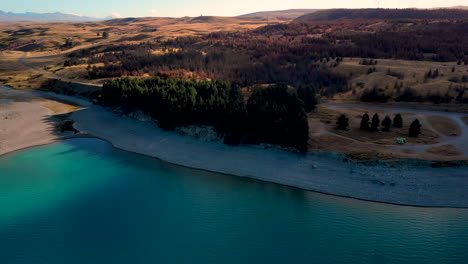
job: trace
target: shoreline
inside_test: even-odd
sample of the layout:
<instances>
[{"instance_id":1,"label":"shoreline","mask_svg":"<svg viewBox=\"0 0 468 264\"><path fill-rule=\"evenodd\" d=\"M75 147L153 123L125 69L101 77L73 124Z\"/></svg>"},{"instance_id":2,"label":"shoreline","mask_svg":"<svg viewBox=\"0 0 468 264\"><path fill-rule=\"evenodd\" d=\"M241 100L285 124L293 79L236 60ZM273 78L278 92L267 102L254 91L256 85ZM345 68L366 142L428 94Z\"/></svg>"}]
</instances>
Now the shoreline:
<instances>
[{"instance_id":1,"label":"shoreline","mask_svg":"<svg viewBox=\"0 0 468 264\"><path fill-rule=\"evenodd\" d=\"M404 205L432 207L468 207L468 202L465 198L465 193L468 188L468 179L463 171L466 168L392 168L376 166L368 166L351 162L343 162L341 154L325 153L310 153L306 155L296 154L274 149L266 150L258 146L229 146L213 142L202 142L196 139L179 135L173 132L164 132L154 125L119 116L98 106L91 106L92 110L75 112L72 117L76 122L76 129L94 135L109 142L117 148L157 158L163 161L192 168L257 179L317 192L372 201ZM440 177L449 178L447 187L440 183Z\"/></svg>"},{"instance_id":2,"label":"shoreline","mask_svg":"<svg viewBox=\"0 0 468 264\"><path fill-rule=\"evenodd\" d=\"M247 178L252 180L257 181L276 184L295 189L317 193L323 195L355 200L365 202L375 203L389 205L422 208L447 209L468 209L468 207L435 206L413 205L395 203L380 201L375 201L358 198L350 196L335 195L335 194L318 191L314 191L302 188L269 181L259 179L246 176L241 176L219 172L185 166L168 162L157 157L150 156L136 152L123 149L117 147L110 142L104 139L90 135L85 137L73 137L61 139L50 143L32 146L19 149L0 155L0 158L5 156L12 155L22 151L26 151L30 149L56 144L70 140L81 139L90 139L99 140L105 142L113 147L113 148L126 152L144 156L153 159L157 160L159 162L167 164L171 166L175 166L183 168L206 172L219 174L225 176Z\"/></svg>"},{"instance_id":3,"label":"shoreline","mask_svg":"<svg viewBox=\"0 0 468 264\"><path fill-rule=\"evenodd\" d=\"M335 153L309 153L305 155L290 153L275 149L266 150L259 146L227 146L221 143L200 141L194 138L180 135L174 132L164 132L155 125L119 116L108 110L81 99L57 94L33 92L47 98L72 102L82 105L84 108L72 113L71 117L75 122L75 127L80 131L106 141L118 149L145 155L176 165L224 174L252 178L316 192L355 199L401 205L428 207L468 208L467 192L468 188L468 178L465 167L448 167L442 168L420 167L408 167L370 166L343 160L343 155Z\"/></svg>"},{"instance_id":4,"label":"shoreline","mask_svg":"<svg viewBox=\"0 0 468 264\"><path fill-rule=\"evenodd\" d=\"M53 99L38 96L35 92L16 90L8 86L0 86L0 96L6 98L0 101L0 118L2 125L0 128L0 155L5 154L22 149L34 146L39 146L49 144L65 138L70 137L70 133L58 134L56 126L60 121L54 115L66 113L76 108Z\"/></svg>"}]
</instances>

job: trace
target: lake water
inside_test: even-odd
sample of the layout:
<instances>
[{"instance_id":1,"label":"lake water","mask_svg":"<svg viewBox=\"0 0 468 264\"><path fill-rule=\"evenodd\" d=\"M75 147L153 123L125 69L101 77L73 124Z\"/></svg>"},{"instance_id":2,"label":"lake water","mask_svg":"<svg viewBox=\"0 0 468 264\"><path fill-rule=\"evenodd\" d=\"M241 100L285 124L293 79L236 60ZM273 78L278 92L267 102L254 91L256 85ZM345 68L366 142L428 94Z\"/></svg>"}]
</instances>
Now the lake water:
<instances>
[{"instance_id":1,"label":"lake water","mask_svg":"<svg viewBox=\"0 0 468 264\"><path fill-rule=\"evenodd\" d=\"M249 179L194 170L167 164L151 158L118 150L103 141L92 139L74 139L51 145L20 151L0 158L0 264L21 263L209 263L463 263L468 263L468 210L406 207L368 202L320 194Z\"/></svg>"}]
</instances>

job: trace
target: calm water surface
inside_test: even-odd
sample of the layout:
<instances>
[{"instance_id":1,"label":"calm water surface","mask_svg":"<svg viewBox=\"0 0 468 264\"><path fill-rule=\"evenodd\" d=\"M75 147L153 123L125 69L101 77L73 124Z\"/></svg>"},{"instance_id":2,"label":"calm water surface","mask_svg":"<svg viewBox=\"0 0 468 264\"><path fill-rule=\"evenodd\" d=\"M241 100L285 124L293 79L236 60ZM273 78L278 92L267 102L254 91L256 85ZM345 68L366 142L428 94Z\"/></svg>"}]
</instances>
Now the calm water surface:
<instances>
[{"instance_id":1,"label":"calm water surface","mask_svg":"<svg viewBox=\"0 0 468 264\"><path fill-rule=\"evenodd\" d=\"M281 263L468 263L468 210L403 207L329 196L259 181L182 168L139 155L118 150L106 143L95 139L75 139L52 145L20 151L0 158L0 264L20 263Z\"/></svg>"}]
</instances>

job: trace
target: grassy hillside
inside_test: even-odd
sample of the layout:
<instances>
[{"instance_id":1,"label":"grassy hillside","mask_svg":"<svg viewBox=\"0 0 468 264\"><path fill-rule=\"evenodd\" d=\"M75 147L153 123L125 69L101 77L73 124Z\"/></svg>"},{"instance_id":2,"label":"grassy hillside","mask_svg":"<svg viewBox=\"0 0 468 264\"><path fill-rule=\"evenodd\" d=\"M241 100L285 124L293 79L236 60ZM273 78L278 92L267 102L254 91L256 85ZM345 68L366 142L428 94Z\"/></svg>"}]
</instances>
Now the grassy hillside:
<instances>
[{"instance_id":1,"label":"grassy hillside","mask_svg":"<svg viewBox=\"0 0 468 264\"><path fill-rule=\"evenodd\" d=\"M313 13L319 11L319 9L291 9L287 10L269 11L254 12L254 13L245 14L238 17L254 17L269 18L282 17L280 18L294 19L303 15Z\"/></svg>"},{"instance_id":2,"label":"grassy hillside","mask_svg":"<svg viewBox=\"0 0 468 264\"><path fill-rule=\"evenodd\" d=\"M325 97L340 96L344 99L371 101L402 101L448 103L468 103L468 20L422 20L352 19L305 23L286 23L262 18L201 16L193 18L129 18L90 23L47 23L36 25L23 23L4 25L0 23L0 45L9 62L20 59L23 50L29 52L28 61L37 67L66 78L102 83L109 78L129 76L141 77L156 76L167 76L186 79L213 80L220 79L237 83L245 88L261 85L282 82L294 87L306 84L313 85L317 93ZM29 78L22 72L5 72L0 75L0 79L6 84L34 85L40 77Z\"/></svg>"},{"instance_id":3,"label":"grassy hillside","mask_svg":"<svg viewBox=\"0 0 468 264\"><path fill-rule=\"evenodd\" d=\"M389 102L393 101L408 102L430 102L439 104L448 103L468 103L468 66L462 63L452 62L438 62L385 59L366 60L359 58L345 58L332 70L337 73L348 76L348 84L351 91L336 96L337 99L362 101L371 102Z\"/></svg>"},{"instance_id":4,"label":"grassy hillside","mask_svg":"<svg viewBox=\"0 0 468 264\"><path fill-rule=\"evenodd\" d=\"M331 9L327 10L322 10L311 14L307 14L294 20L294 22L306 22L327 21L343 19L446 19L450 20L461 19L468 19L468 10L454 9L435 9L431 10L413 9Z\"/></svg>"},{"instance_id":5,"label":"grassy hillside","mask_svg":"<svg viewBox=\"0 0 468 264\"><path fill-rule=\"evenodd\" d=\"M36 24L28 22L8 23L0 23L0 51L5 50L12 50L32 52L35 51L51 51L55 52L81 45L87 45L105 42L105 43L113 41L124 42L133 42L172 38L184 36L199 36L213 32L222 31L238 31L254 29L276 21L273 19L268 20L261 18L239 17L212 17L205 16L192 18L188 17L180 18L126 18L97 22L57 23L44 23ZM107 39L102 36L103 32L107 32L111 36Z\"/></svg>"}]
</instances>

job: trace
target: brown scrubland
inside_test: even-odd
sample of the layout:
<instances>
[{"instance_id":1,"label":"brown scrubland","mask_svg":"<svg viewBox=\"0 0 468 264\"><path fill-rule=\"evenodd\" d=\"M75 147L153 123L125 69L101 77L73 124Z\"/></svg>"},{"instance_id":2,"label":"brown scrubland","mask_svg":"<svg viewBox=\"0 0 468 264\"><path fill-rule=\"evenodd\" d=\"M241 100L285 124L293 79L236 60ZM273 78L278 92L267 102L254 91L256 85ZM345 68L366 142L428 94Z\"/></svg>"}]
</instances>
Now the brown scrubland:
<instances>
[{"instance_id":1,"label":"brown scrubland","mask_svg":"<svg viewBox=\"0 0 468 264\"><path fill-rule=\"evenodd\" d=\"M59 79L66 84L75 82L99 86L111 79L122 77L150 78L154 76L204 80L225 80L239 84L246 102L254 90L276 83L285 83L293 90L306 83L314 87L318 102L327 103L358 103L360 107L335 107L323 104L307 114L309 129L308 150L340 151L355 159L378 159L415 158L437 160L458 160L467 158L457 145L443 143L448 139L460 136L465 131L452 119L432 113L401 112L405 126L387 131L370 132L358 129L363 113L379 114L381 121L387 114L393 119L396 111L370 108L366 105L396 106L403 103L412 110L422 106L436 110L455 112L468 112L468 64L467 35L458 35L459 42L450 47L447 40L438 46L431 34L445 25L449 33L465 33L468 21L462 19L457 21L435 20L430 23L418 20L404 21L391 21L383 19L348 19L333 21L313 21L294 23L285 19L270 19L255 17L187 17L183 18L129 18L98 22L74 23L42 23L32 24L24 22L0 24L0 85L10 85L19 89L44 89L44 83L50 79ZM423 150L395 146L395 138L408 137L408 125L417 118L423 124L420 137L408 139L407 146L429 146ZM413 32L422 32L417 44L428 50L412 50L406 53L402 51L408 45L407 36ZM349 130L336 129L336 121L342 113L349 117ZM63 106L46 101L40 104L54 112L64 112ZM387 42L402 43L402 50L387 51ZM388 31L393 39L388 40L382 33ZM370 47L373 40L383 47ZM77 86L72 93L79 93L81 88ZM461 118L468 125L468 117ZM448 52L452 48L458 52Z\"/></svg>"}]
</instances>

